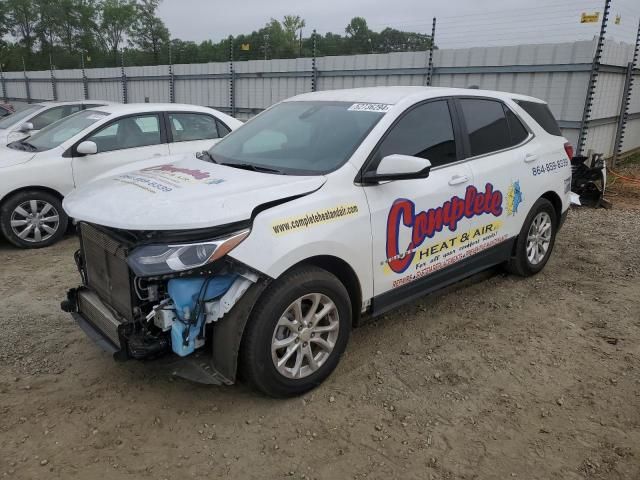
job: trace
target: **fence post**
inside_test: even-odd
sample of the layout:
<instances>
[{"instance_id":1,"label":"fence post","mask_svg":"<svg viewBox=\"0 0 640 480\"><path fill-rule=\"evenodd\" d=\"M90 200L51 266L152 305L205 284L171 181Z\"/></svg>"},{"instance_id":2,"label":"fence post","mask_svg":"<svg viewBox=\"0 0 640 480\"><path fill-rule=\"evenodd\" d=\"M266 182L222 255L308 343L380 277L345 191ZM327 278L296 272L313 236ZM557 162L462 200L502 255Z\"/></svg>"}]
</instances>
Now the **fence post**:
<instances>
[{"instance_id":1,"label":"fence post","mask_svg":"<svg viewBox=\"0 0 640 480\"><path fill-rule=\"evenodd\" d=\"M172 58L172 50L171 43L169 43L169 99L170 103L175 103L175 78L173 69Z\"/></svg>"},{"instance_id":2,"label":"fence post","mask_svg":"<svg viewBox=\"0 0 640 480\"><path fill-rule=\"evenodd\" d=\"M234 63L233 40L233 36L229 36L229 102L230 112L231 116L236 117L235 94L235 84Z\"/></svg>"},{"instance_id":3,"label":"fence post","mask_svg":"<svg viewBox=\"0 0 640 480\"><path fill-rule=\"evenodd\" d=\"M30 83L27 75L26 66L24 59L24 57L22 57L23 68L24 76L25 87L27 100L27 103L31 103Z\"/></svg>"},{"instance_id":4,"label":"fence post","mask_svg":"<svg viewBox=\"0 0 640 480\"><path fill-rule=\"evenodd\" d=\"M312 33L312 70L311 91L313 92L317 91L317 79L318 75L317 66L317 34L315 28Z\"/></svg>"},{"instance_id":5,"label":"fence post","mask_svg":"<svg viewBox=\"0 0 640 480\"><path fill-rule=\"evenodd\" d=\"M56 78L54 74L54 66L52 61L52 57L50 54L50 69L51 83L53 99L55 101L59 100L58 99L57 83Z\"/></svg>"},{"instance_id":6,"label":"fence post","mask_svg":"<svg viewBox=\"0 0 640 480\"><path fill-rule=\"evenodd\" d=\"M89 99L88 79L86 75L84 57L84 52L82 52L81 55L81 65L82 75L83 89L84 99L87 100Z\"/></svg>"},{"instance_id":7,"label":"fence post","mask_svg":"<svg viewBox=\"0 0 640 480\"><path fill-rule=\"evenodd\" d=\"M128 103L128 82L125 70L124 48L121 52L121 75L122 97L124 104Z\"/></svg>"},{"instance_id":8,"label":"fence post","mask_svg":"<svg viewBox=\"0 0 640 480\"><path fill-rule=\"evenodd\" d=\"M579 135L577 144L576 155L582 155L586 143L586 139L588 132L590 117L599 71L601 57L604 43L611 0L605 0L605 4L604 8L600 31L594 56L592 62L588 87L586 94Z\"/></svg>"},{"instance_id":9,"label":"fence post","mask_svg":"<svg viewBox=\"0 0 640 480\"><path fill-rule=\"evenodd\" d=\"M433 17L432 29L431 36L431 42L429 50L428 59L428 67L425 85L427 86L431 86L433 73L433 54L435 41L436 21L436 17Z\"/></svg>"},{"instance_id":10,"label":"fence post","mask_svg":"<svg viewBox=\"0 0 640 480\"><path fill-rule=\"evenodd\" d=\"M4 73L1 62L0 65L0 82L2 89L2 93L4 101L7 103L8 99L5 80Z\"/></svg>"},{"instance_id":11,"label":"fence post","mask_svg":"<svg viewBox=\"0 0 640 480\"><path fill-rule=\"evenodd\" d=\"M628 63L620 109L617 128L612 161L612 167L615 165L619 156L622 152L624 135L628 118L628 112L631 99L631 93L634 81L634 71L637 64L640 47L640 19L639 21L636 36L635 45L633 53L632 61Z\"/></svg>"}]
</instances>

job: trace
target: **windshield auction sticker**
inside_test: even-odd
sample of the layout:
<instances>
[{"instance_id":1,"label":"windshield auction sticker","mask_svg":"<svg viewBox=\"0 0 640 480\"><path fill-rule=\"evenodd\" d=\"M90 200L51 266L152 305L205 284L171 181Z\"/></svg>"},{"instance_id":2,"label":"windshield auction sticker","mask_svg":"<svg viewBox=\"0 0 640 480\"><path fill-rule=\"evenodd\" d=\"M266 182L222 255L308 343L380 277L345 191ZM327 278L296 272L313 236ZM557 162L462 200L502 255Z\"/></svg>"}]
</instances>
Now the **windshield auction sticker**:
<instances>
[{"instance_id":1,"label":"windshield auction sticker","mask_svg":"<svg viewBox=\"0 0 640 480\"><path fill-rule=\"evenodd\" d=\"M369 112L384 113L388 112L391 108L393 106L388 104L370 103L355 103L349 107L347 111Z\"/></svg>"},{"instance_id":2,"label":"windshield auction sticker","mask_svg":"<svg viewBox=\"0 0 640 480\"><path fill-rule=\"evenodd\" d=\"M139 171L121 175L113 179L116 181L136 186L151 193L165 192L169 192L181 187L196 184L205 184L216 185L224 182L224 179L216 178L211 178L210 173L196 169L184 168L169 164L146 168Z\"/></svg>"}]
</instances>

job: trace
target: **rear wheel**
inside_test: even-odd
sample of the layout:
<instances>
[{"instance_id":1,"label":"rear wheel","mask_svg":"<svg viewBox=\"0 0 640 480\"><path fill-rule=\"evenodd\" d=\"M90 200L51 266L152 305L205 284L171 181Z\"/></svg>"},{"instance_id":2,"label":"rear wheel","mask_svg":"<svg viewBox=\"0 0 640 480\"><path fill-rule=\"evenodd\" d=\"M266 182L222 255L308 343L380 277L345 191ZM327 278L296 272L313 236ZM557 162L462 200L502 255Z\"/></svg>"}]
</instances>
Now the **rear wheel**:
<instances>
[{"instance_id":1,"label":"rear wheel","mask_svg":"<svg viewBox=\"0 0 640 480\"><path fill-rule=\"evenodd\" d=\"M526 218L517 240L515 254L508 264L508 269L513 273L523 276L531 276L542 270L546 264L552 252L558 226L558 218L552 203L541 197L534 205Z\"/></svg>"},{"instance_id":2,"label":"rear wheel","mask_svg":"<svg viewBox=\"0 0 640 480\"><path fill-rule=\"evenodd\" d=\"M299 395L319 385L335 368L346 347L351 327L351 306L349 296L343 284L332 274L322 269L310 266L295 269L274 282L265 292L252 312L243 341L241 359L244 377L252 386L270 396L281 397Z\"/></svg>"},{"instance_id":3,"label":"rear wheel","mask_svg":"<svg viewBox=\"0 0 640 480\"><path fill-rule=\"evenodd\" d=\"M68 223L68 218L63 209L59 198L45 191L33 190L27 190L15 194L5 201L0 209L0 229L9 242L19 247L26 248L39 248L48 246L58 241L65 233Z\"/></svg>"}]
</instances>

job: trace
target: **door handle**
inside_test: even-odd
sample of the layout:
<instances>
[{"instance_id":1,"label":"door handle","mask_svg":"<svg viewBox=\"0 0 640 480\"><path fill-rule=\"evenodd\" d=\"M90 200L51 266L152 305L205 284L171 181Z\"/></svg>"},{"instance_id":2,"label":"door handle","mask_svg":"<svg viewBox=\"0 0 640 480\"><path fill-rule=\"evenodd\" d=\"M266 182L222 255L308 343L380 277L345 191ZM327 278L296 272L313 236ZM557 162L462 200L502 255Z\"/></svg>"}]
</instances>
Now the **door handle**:
<instances>
[{"instance_id":1,"label":"door handle","mask_svg":"<svg viewBox=\"0 0 640 480\"><path fill-rule=\"evenodd\" d=\"M466 175L455 175L449 180L448 184L452 186L468 182L470 178Z\"/></svg>"},{"instance_id":2,"label":"door handle","mask_svg":"<svg viewBox=\"0 0 640 480\"><path fill-rule=\"evenodd\" d=\"M534 161L538 159L538 155L537 154L529 153L525 155L524 159L525 163L529 163Z\"/></svg>"},{"instance_id":3,"label":"door handle","mask_svg":"<svg viewBox=\"0 0 640 480\"><path fill-rule=\"evenodd\" d=\"M153 153L153 157L160 157L164 155L160 153L155 153L154 155Z\"/></svg>"}]
</instances>

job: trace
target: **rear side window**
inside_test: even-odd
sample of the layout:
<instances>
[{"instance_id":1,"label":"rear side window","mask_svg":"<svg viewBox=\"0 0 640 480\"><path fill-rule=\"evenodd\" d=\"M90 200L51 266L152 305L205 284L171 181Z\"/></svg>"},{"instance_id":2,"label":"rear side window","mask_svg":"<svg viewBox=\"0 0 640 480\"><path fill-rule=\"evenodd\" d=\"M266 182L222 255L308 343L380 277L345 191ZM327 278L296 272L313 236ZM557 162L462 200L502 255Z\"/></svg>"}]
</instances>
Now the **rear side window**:
<instances>
[{"instance_id":1,"label":"rear side window","mask_svg":"<svg viewBox=\"0 0 640 480\"><path fill-rule=\"evenodd\" d=\"M215 118L205 114L191 113L169 113L170 126L174 142L191 141L210 139L214 139L219 137Z\"/></svg>"},{"instance_id":2,"label":"rear side window","mask_svg":"<svg viewBox=\"0 0 640 480\"><path fill-rule=\"evenodd\" d=\"M457 160L453 127L448 105L446 100L439 100L420 105L414 108L401 118L399 122L391 129L381 144L377 152L372 166L375 168L383 157L392 154L400 154L424 158L429 160L433 167L453 162Z\"/></svg>"},{"instance_id":3,"label":"rear side window","mask_svg":"<svg viewBox=\"0 0 640 480\"><path fill-rule=\"evenodd\" d=\"M221 122L217 120L216 121L216 122L220 138L221 137L223 137L230 133L230 129L224 124Z\"/></svg>"},{"instance_id":4,"label":"rear side window","mask_svg":"<svg viewBox=\"0 0 640 480\"><path fill-rule=\"evenodd\" d=\"M505 105L504 108L508 123L511 136L512 145L516 145L522 142L528 137L529 133L523 125L517 116Z\"/></svg>"},{"instance_id":5,"label":"rear side window","mask_svg":"<svg viewBox=\"0 0 640 480\"><path fill-rule=\"evenodd\" d=\"M470 149L471 156L477 156L511 147L516 144L512 142L511 134L502 103L497 101L481 99L459 99L460 105L469 136Z\"/></svg>"},{"instance_id":6,"label":"rear side window","mask_svg":"<svg viewBox=\"0 0 640 480\"><path fill-rule=\"evenodd\" d=\"M520 100L516 100L516 103L522 108L549 134L557 136L563 136L557 122L553 116L547 104Z\"/></svg>"}]
</instances>

